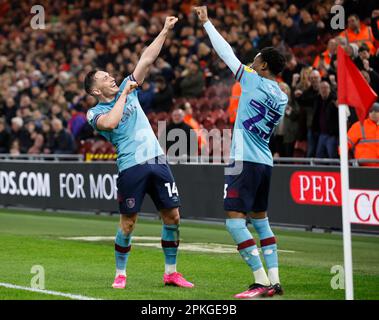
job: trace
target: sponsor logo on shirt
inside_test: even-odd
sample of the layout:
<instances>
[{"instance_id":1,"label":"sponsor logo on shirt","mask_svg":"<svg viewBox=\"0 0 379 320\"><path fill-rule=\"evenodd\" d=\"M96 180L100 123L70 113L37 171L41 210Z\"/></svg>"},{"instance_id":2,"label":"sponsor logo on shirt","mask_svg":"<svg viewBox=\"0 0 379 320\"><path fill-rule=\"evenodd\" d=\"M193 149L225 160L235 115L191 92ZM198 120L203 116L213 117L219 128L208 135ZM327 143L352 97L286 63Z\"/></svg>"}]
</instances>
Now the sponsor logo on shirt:
<instances>
[{"instance_id":1,"label":"sponsor logo on shirt","mask_svg":"<svg viewBox=\"0 0 379 320\"><path fill-rule=\"evenodd\" d=\"M128 106L125 110L124 109L122 120L121 118L121 122L126 122L135 111L137 108L137 106L133 105Z\"/></svg>"}]
</instances>

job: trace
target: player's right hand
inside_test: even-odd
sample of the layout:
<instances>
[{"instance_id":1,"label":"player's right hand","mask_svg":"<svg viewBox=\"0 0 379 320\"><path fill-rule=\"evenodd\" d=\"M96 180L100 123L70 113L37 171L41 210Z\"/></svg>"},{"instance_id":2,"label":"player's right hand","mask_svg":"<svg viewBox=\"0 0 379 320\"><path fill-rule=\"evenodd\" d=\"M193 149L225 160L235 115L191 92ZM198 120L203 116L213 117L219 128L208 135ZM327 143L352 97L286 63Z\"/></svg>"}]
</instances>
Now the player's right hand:
<instances>
[{"instance_id":1,"label":"player's right hand","mask_svg":"<svg viewBox=\"0 0 379 320\"><path fill-rule=\"evenodd\" d=\"M164 28L165 30L169 30L173 29L175 25L178 20L178 18L173 16L170 16L166 17Z\"/></svg>"},{"instance_id":2,"label":"player's right hand","mask_svg":"<svg viewBox=\"0 0 379 320\"><path fill-rule=\"evenodd\" d=\"M136 82L128 80L122 93L123 95L127 95L134 91L138 86L138 84Z\"/></svg>"},{"instance_id":3,"label":"player's right hand","mask_svg":"<svg viewBox=\"0 0 379 320\"><path fill-rule=\"evenodd\" d=\"M194 9L198 16L199 20L203 23L207 22L208 20L207 7L205 6L196 6L198 7L194 7Z\"/></svg>"}]
</instances>

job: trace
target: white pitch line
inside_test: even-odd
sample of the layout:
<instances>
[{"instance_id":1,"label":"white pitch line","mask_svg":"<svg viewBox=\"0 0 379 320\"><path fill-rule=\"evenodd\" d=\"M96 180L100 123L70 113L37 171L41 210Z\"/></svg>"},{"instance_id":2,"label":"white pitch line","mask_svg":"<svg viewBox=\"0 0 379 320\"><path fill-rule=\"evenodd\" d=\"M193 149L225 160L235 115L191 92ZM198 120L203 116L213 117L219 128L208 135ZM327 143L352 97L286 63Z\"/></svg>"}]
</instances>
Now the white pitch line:
<instances>
[{"instance_id":1,"label":"white pitch line","mask_svg":"<svg viewBox=\"0 0 379 320\"><path fill-rule=\"evenodd\" d=\"M50 295L66 297L71 299L78 300L103 300L101 299L95 298L79 295L71 294L48 290L44 290L35 288L21 286L7 283L1 283L0 281L0 287L22 290L27 291L40 293Z\"/></svg>"},{"instance_id":2,"label":"white pitch line","mask_svg":"<svg viewBox=\"0 0 379 320\"><path fill-rule=\"evenodd\" d=\"M108 241L114 241L115 237L116 236L81 236L77 237L62 237L59 239L70 240L89 241L89 242ZM133 240L135 240L140 241L138 240L147 241L160 241L161 237L138 236L133 236Z\"/></svg>"},{"instance_id":3,"label":"white pitch line","mask_svg":"<svg viewBox=\"0 0 379 320\"><path fill-rule=\"evenodd\" d=\"M182 242L180 245L180 249L185 251L189 251L207 253L236 253L237 251L235 245L231 245L214 243L186 243ZM160 237L142 236L133 236L133 245L140 246L157 248L159 249L161 248ZM114 236L80 236L78 237L62 237L59 239L70 240L74 240L95 242L100 241L114 241ZM278 249L277 251L280 253L294 253L297 251L290 250L286 250ZM149 241L155 241L153 242L147 242Z\"/></svg>"}]
</instances>

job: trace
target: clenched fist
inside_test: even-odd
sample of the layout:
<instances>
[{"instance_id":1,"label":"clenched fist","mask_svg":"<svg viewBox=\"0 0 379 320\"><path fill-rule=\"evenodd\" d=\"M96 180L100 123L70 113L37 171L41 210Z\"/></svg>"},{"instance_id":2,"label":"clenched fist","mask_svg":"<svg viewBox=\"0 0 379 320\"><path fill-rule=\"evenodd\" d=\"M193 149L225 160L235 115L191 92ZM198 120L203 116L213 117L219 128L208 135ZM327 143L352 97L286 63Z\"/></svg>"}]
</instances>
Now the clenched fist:
<instances>
[{"instance_id":1,"label":"clenched fist","mask_svg":"<svg viewBox=\"0 0 379 320\"><path fill-rule=\"evenodd\" d=\"M198 16L199 20L203 23L207 22L208 21L208 17L207 8L206 6L196 6L198 7L194 7L194 9Z\"/></svg>"},{"instance_id":2,"label":"clenched fist","mask_svg":"<svg viewBox=\"0 0 379 320\"><path fill-rule=\"evenodd\" d=\"M129 94L135 90L138 86L138 84L136 82L128 80L122 93L125 96Z\"/></svg>"},{"instance_id":3,"label":"clenched fist","mask_svg":"<svg viewBox=\"0 0 379 320\"><path fill-rule=\"evenodd\" d=\"M168 31L169 30L173 29L174 27L174 26L178 20L178 18L173 16L167 16L165 22L164 29Z\"/></svg>"}]
</instances>

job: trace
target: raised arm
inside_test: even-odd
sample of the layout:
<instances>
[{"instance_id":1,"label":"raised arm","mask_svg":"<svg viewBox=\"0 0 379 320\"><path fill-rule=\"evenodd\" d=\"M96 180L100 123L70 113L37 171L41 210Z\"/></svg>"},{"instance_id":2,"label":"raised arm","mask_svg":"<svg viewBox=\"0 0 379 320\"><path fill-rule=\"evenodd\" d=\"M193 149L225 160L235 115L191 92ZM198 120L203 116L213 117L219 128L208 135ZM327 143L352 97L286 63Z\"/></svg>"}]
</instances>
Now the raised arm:
<instances>
[{"instance_id":1,"label":"raised arm","mask_svg":"<svg viewBox=\"0 0 379 320\"><path fill-rule=\"evenodd\" d=\"M209 37L213 47L216 52L219 56L230 69L235 76L241 65L240 60L236 57L232 48L229 44L221 35L216 29L213 25L208 18L207 11L207 6L202 6L194 8Z\"/></svg>"},{"instance_id":2,"label":"raised arm","mask_svg":"<svg viewBox=\"0 0 379 320\"><path fill-rule=\"evenodd\" d=\"M138 83L131 81L127 81L125 87L112 109L108 113L100 115L97 120L94 120L96 127L100 130L104 130L109 131L115 129L118 125L122 118L123 114L124 106L126 102L128 94L129 94L138 87Z\"/></svg>"},{"instance_id":3,"label":"raised arm","mask_svg":"<svg viewBox=\"0 0 379 320\"><path fill-rule=\"evenodd\" d=\"M156 60L160 52L168 34L169 30L173 29L174 25L179 19L171 16L166 18L165 25L160 33L155 39L144 51L133 73L135 79L139 85L143 82L145 77L147 74L150 67Z\"/></svg>"}]
</instances>

